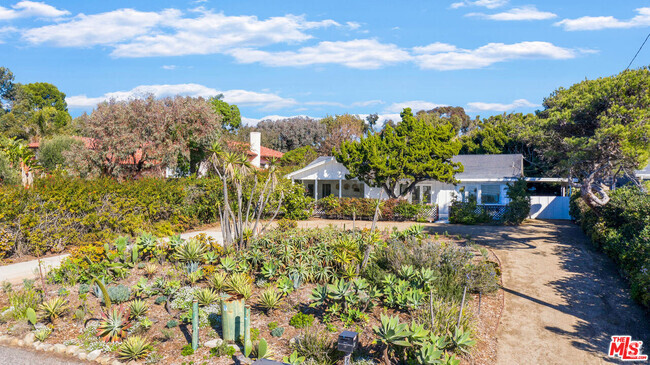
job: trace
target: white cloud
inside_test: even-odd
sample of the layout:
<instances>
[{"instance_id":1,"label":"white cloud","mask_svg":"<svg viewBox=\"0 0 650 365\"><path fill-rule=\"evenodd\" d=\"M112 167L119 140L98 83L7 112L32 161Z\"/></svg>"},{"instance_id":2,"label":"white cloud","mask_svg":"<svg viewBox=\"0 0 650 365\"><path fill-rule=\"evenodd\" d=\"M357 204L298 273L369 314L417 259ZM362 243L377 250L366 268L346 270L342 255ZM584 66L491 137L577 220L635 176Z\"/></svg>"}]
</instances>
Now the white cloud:
<instances>
[{"instance_id":1,"label":"white cloud","mask_svg":"<svg viewBox=\"0 0 650 365\"><path fill-rule=\"evenodd\" d=\"M499 111L503 112L510 111L520 108L528 108L541 106L524 99L518 99L509 104L495 103L475 102L471 102L467 104L468 110L477 111Z\"/></svg>"},{"instance_id":2,"label":"white cloud","mask_svg":"<svg viewBox=\"0 0 650 365\"><path fill-rule=\"evenodd\" d=\"M397 113L398 117L404 108L411 108L414 114L421 110L430 110L442 106L446 106L443 104L439 104L431 102L419 100L412 101L406 101L402 102L394 103L390 105L385 108L384 113Z\"/></svg>"},{"instance_id":3,"label":"white cloud","mask_svg":"<svg viewBox=\"0 0 650 365\"><path fill-rule=\"evenodd\" d=\"M177 66L175 65L165 65L161 66L162 69L169 70L173 70L177 68Z\"/></svg>"},{"instance_id":4,"label":"white cloud","mask_svg":"<svg viewBox=\"0 0 650 365\"><path fill-rule=\"evenodd\" d=\"M24 17L54 18L58 18L69 14L69 12L65 10L60 10L52 6L42 2L26 1L21 1L11 6L11 9L0 6L0 20L7 20Z\"/></svg>"},{"instance_id":5,"label":"white cloud","mask_svg":"<svg viewBox=\"0 0 650 365\"><path fill-rule=\"evenodd\" d=\"M267 116L260 118L253 118L243 117L242 115L242 122L246 125L250 126L254 126L258 124L260 121L267 120L275 121L278 120L292 118L302 118L321 119L317 117L312 117L305 115L282 116L280 115L267 115Z\"/></svg>"},{"instance_id":6,"label":"white cloud","mask_svg":"<svg viewBox=\"0 0 650 365\"><path fill-rule=\"evenodd\" d=\"M3 37L4 38L13 33L17 32L18 30L17 28L9 26L3 26L5 27L0 27L0 44L5 42L4 41Z\"/></svg>"},{"instance_id":7,"label":"white cloud","mask_svg":"<svg viewBox=\"0 0 650 365\"><path fill-rule=\"evenodd\" d=\"M346 22L346 26L351 29L353 30L357 29L361 27L361 24L357 22Z\"/></svg>"},{"instance_id":8,"label":"white cloud","mask_svg":"<svg viewBox=\"0 0 650 365\"><path fill-rule=\"evenodd\" d=\"M85 95L70 96L65 99L71 109L79 109L95 107L98 103L111 99L124 100L140 97L151 94L157 97L162 97L178 95L209 98L222 93L226 102L244 106L259 106L263 109L277 109L282 108L296 104L295 100L281 97L276 94L269 93L265 93L243 90L229 90L221 91L198 84L189 83L185 84L142 85L127 91L110 92L98 97L89 97Z\"/></svg>"},{"instance_id":9,"label":"white cloud","mask_svg":"<svg viewBox=\"0 0 650 365\"><path fill-rule=\"evenodd\" d=\"M621 28L645 27L650 26L650 7L636 8L637 16L627 20L620 20L612 16L586 16L574 19L564 19L554 24L557 26L561 26L567 31L600 30L602 29Z\"/></svg>"},{"instance_id":10,"label":"white cloud","mask_svg":"<svg viewBox=\"0 0 650 365\"><path fill-rule=\"evenodd\" d=\"M454 9L469 6L478 6L487 8L491 9L500 7L508 3L508 0L478 0L472 1L468 0L465 0L453 3L449 6Z\"/></svg>"},{"instance_id":11,"label":"white cloud","mask_svg":"<svg viewBox=\"0 0 650 365\"><path fill-rule=\"evenodd\" d=\"M23 37L32 44L41 44L46 43L62 47L87 47L97 45L111 45L146 34L159 25L166 23L170 24L179 19L181 12L173 9L168 9L161 12L143 12L131 9L120 9L114 11L92 15L80 14L68 21L46 26L29 29L23 33Z\"/></svg>"},{"instance_id":12,"label":"white cloud","mask_svg":"<svg viewBox=\"0 0 650 365\"><path fill-rule=\"evenodd\" d=\"M353 107L366 107L376 105L384 104L384 101L382 100L367 100L369 101L364 101L354 102L350 105Z\"/></svg>"},{"instance_id":13,"label":"white cloud","mask_svg":"<svg viewBox=\"0 0 650 365\"><path fill-rule=\"evenodd\" d=\"M481 47L472 50L464 49L460 49L456 51L425 54L415 56L417 62L422 69L449 70L474 69L486 67L495 63L518 59L568 59L576 57L577 53L575 50L559 47L547 42L532 41L511 44L497 43L490 43Z\"/></svg>"},{"instance_id":14,"label":"white cloud","mask_svg":"<svg viewBox=\"0 0 650 365\"><path fill-rule=\"evenodd\" d=\"M409 53L392 44L383 44L373 39L357 39L349 41L324 41L315 46L301 48L296 51L271 52L248 48L235 49L229 53L240 63L259 63L270 66L304 66L318 64L338 64L352 68L363 69L376 69L388 65L411 60Z\"/></svg>"},{"instance_id":15,"label":"white cloud","mask_svg":"<svg viewBox=\"0 0 650 365\"><path fill-rule=\"evenodd\" d=\"M417 54L429 54L434 53L449 52L456 51L459 49L455 46L447 43L436 42L425 46L413 47L413 52Z\"/></svg>"},{"instance_id":16,"label":"white cloud","mask_svg":"<svg viewBox=\"0 0 650 365\"><path fill-rule=\"evenodd\" d=\"M465 16L475 16L491 20L504 21L513 21L536 20L544 20L554 18L558 15L551 12L540 11L534 6L524 6L522 7L514 8L503 12L494 14L476 13L470 13Z\"/></svg>"},{"instance_id":17,"label":"white cloud","mask_svg":"<svg viewBox=\"0 0 650 365\"><path fill-rule=\"evenodd\" d=\"M236 47L257 47L280 43L298 43L312 38L305 30L341 25L333 20L307 21L304 16L287 15L260 20L255 16L230 16L199 8L192 11L199 14L194 17L185 17L179 9L168 9L158 12L143 12L132 9L123 9L91 15L80 14L67 21L52 25L29 29L22 36L33 45L46 43L62 47L84 47L98 45L107 45L114 48L111 55L117 57L143 57L222 53Z\"/></svg>"}]
</instances>

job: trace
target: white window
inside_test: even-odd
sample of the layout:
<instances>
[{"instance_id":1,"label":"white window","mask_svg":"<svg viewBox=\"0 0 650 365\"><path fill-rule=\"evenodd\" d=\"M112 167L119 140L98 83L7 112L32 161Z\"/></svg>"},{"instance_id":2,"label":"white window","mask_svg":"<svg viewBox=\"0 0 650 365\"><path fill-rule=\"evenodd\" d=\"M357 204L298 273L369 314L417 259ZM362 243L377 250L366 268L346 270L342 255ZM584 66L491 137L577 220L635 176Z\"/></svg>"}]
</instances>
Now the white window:
<instances>
[{"instance_id":1,"label":"white window","mask_svg":"<svg viewBox=\"0 0 650 365\"><path fill-rule=\"evenodd\" d=\"M500 204L501 192L500 185L481 185L481 204Z\"/></svg>"}]
</instances>

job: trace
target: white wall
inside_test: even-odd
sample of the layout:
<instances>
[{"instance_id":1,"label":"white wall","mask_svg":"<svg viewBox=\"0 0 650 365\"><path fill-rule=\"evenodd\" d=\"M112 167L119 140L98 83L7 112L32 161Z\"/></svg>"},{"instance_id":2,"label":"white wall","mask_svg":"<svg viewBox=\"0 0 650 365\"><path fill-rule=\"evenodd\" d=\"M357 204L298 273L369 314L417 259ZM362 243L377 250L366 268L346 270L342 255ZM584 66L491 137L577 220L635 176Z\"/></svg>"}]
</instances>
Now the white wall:
<instances>
[{"instance_id":1,"label":"white wall","mask_svg":"<svg viewBox=\"0 0 650 365\"><path fill-rule=\"evenodd\" d=\"M570 220L571 218L569 214L569 205L570 197L552 196L531 196L531 205L530 218L537 219L553 219Z\"/></svg>"}]
</instances>

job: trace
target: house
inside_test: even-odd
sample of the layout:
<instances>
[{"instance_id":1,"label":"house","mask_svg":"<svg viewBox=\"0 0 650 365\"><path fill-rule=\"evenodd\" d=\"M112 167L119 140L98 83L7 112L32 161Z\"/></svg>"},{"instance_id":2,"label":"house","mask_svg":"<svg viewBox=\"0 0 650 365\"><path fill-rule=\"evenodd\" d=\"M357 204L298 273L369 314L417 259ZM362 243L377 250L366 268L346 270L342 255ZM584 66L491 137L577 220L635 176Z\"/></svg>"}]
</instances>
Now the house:
<instances>
[{"instance_id":1,"label":"house","mask_svg":"<svg viewBox=\"0 0 650 365\"><path fill-rule=\"evenodd\" d=\"M249 138L251 143L231 142L228 143L229 147L234 148L238 148L246 151L248 158L252 165L258 168L269 168L271 160L278 160L283 157L284 153L265 147L261 145L261 132L250 132Z\"/></svg>"},{"instance_id":2,"label":"house","mask_svg":"<svg viewBox=\"0 0 650 365\"><path fill-rule=\"evenodd\" d=\"M457 184L448 184L433 180L425 181L417 184L413 192L408 198L412 203L434 204L438 206L439 218L448 219L451 202L456 199L465 199L473 195L477 200L478 204L491 211L502 211L508 201L507 195L508 183L523 177L531 184L544 183L552 183L561 185L557 196L539 197L532 200L531 216L543 218L569 219L567 190L568 184L566 179L550 178L525 178L522 154L505 154L503 155L459 155L454 157L452 161L461 163L464 167L464 171L456 175ZM308 194L317 199L332 195L342 197L387 198L386 194L382 192L382 188L371 187L356 179L345 179L349 171L332 156L324 156L318 158L305 167L284 176L294 182L303 184ZM399 189L406 189L407 183L400 185Z\"/></svg>"},{"instance_id":3,"label":"house","mask_svg":"<svg viewBox=\"0 0 650 365\"><path fill-rule=\"evenodd\" d=\"M650 164L648 164L644 169L638 170L635 173L636 178L640 181L650 180Z\"/></svg>"}]
</instances>

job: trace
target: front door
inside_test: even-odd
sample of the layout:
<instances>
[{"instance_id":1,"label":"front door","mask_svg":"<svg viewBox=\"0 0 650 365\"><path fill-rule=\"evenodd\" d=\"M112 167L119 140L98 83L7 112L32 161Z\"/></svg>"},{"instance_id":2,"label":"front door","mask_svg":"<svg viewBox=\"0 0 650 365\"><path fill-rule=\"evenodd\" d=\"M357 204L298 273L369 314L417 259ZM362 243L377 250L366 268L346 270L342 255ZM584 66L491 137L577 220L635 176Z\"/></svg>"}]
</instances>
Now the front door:
<instances>
[{"instance_id":1,"label":"front door","mask_svg":"<svg viewBox=\"0 0 650 365\"><path fill-rule=\"evenodd\" d=\"M322 194L321 198L323 198L331 195L331 184L327 183L322 185Z\"/></svg>"}]
</instances>

